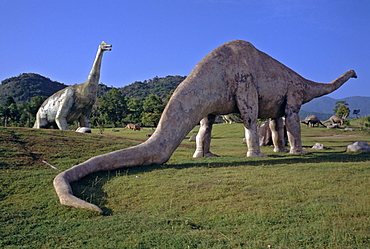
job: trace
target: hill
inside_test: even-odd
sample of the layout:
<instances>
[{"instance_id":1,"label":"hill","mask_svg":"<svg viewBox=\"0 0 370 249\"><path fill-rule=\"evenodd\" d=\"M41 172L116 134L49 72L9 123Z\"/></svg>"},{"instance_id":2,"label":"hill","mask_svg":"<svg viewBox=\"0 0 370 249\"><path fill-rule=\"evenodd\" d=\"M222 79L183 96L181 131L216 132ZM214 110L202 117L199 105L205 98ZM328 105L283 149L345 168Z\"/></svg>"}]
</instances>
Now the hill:
<instances>
[{"instance_id":1,"label":"hill","mask_svg":"<svg viewBox=\"0 0 370 249\"><path fill-rule=\"evenodd\" d=\"M68 86L68 85L50 79L44 76L38 74L32 73L24 73L18 76L9 78L2 81L0 87L0 106L3 105L5 100L7 96L12 96L17 103L28 103L32 97L39 96L43 96L48 97L60 90ZM112 88L103 84L99 84L98 95L99 96L104 94Z\"/></svg>"},{"instance_id":2,"label":"hill","mask_svg":"<svg viewBox=\"0 0 370 249\"><path fill-rule=\"evenodd\" d=\"M33 73L24 73L18 76L9 78L2 81L0 87L0 106L3 105L7 96L12 96L17 103L28 103L32 97L41 96L49 97L56 92L68 86L68 85L50 79L41 75ZM129 98L135 98L143 101L150 94L154 94L164 99L187 77L183 76L167 76L163 78L155 77L154 78L143 82L137 81L129 85L120 88L125 96ZM98 96L104 95L107 92L113 88L99 83Z\"/></svg>"},{"instance_id":3,"label":"hill","mask_svg":"<svg viewBox=\"0 0 370 249\"><path fill-rule=\"evenodd\" d=\"M330 97L324 96L319 98L318 98L311 101L303 105L302 106L301 110L310 112L325 113L333 115L333 110L337 101L346 101L349 105L349 106L351 113L349 117L349 118L353 118L356 117L352 114L354 109L360 109L360 116L370 116L370 97L361 97L359 96L349 97L341 99L335 99Z\"/></svg>"},{"instance_id":4,"label":"hill","mask_svg":"<svg viewBox=\"0 0 370 249\"><path fill-rule=\"evenodd\" d=\"M60 90L68 86L67 85L50 79L41 75L33 73L24 73L18 76L9 78L2 81L0 87L0 105L4 104L3 102L7 96L12 96L17 103L22 103L29 102L32 97L39 96L43 96L47 97Z\"/></svg>"},{"instance_id":5,"label":"hill","mask_svg":"<svg viewBox=\"0 0 370 249\"><path fill-rule=\"evenodd\" d=\"M171 91L175 89L187 76L167 76L163 78L156 77L148 81L140 82L142 81L137 81L127 86L120 88L125 96L129 98L133 98L138 99L143 101L150 94L154 94L164 99L169 95Z\"/></svg>"}]
</instances>

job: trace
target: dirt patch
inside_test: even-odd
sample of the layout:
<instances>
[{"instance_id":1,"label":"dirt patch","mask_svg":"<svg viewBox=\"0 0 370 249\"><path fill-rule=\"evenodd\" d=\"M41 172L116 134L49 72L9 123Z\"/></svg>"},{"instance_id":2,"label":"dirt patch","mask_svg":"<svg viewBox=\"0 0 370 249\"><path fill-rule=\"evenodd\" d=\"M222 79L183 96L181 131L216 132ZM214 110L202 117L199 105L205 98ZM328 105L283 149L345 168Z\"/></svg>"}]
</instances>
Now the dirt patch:
<instances>
[{"instance_id":1,"label":"dirt patch","mask_svg":"<svg viewBox=\"0 0 370 249\"><path fill-rule=\"evenodd\" d=\"M360 135L355 134L352 134L348 135L337 135L321 136L319 135L307 136L304 137L310 137L325 138L348 138L353 137L357 137Z\"/></svg>"}]
</instances>

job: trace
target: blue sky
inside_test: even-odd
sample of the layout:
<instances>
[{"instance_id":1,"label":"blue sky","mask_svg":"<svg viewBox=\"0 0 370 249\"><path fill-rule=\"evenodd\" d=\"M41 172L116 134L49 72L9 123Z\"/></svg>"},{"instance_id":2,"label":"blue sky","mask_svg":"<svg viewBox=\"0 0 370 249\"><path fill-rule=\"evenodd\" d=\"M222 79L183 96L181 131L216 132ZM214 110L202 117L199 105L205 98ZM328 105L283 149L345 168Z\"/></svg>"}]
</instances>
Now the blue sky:
<instances>
[{"instance_id":1,"label":"blue sky","mask_svg":"<svg viewBox=\"0 0 370 249\"><path fill-rule=\"evenodd\" d=\"M338 90L328 96L335 98L343 98L353 96L370 96L370 0L315 0L309 1L287 0L157 0L113 0L109 1L81 0L76 1L66 0L0 0L0 45L2 49L0 59L0 80L28 72L37 73L69 85L83 83L86 79L91 68L98 46L103 40L113 45L112 51L104 54L100 81L109 86L121 87L139 81L170 75L188 75L195 65L212 50L226 42L236 39L247 40L260 50L268 54L308 79L315 81L327 83L338 77L349 69L354 69L358 75L358 79L352 79Z\"/></svg>"}]
</instances>

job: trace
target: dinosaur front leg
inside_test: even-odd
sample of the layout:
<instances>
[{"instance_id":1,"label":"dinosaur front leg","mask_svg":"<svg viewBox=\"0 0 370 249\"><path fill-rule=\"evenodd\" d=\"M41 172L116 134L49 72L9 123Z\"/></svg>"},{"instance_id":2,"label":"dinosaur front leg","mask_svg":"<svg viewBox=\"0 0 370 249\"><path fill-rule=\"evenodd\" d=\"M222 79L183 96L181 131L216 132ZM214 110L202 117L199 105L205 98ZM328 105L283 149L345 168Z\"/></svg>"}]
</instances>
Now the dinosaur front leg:
<instances>
[{"instance_id":1,"label":"dinosaur front leg","mask_svg":"<svg viewBox=\"0 0 370 249\"><path fill-rule=\"evenodd\" d=\"M280 118L272 119L270 120L269 125L270 129L272 133L272 139L274 146L274 152L289 152L289 151L285 146L284 127L284 121L282 117L278 117Z\"/></svg>"},{"instance_id":2,"label":"dinosaur front leg","mask_svg":"<svg viewBox=\"0 0 370 249\"><path fill-rule=\"evenodd\" d=\"M79 126L82 127L86 127L90 128L90 119L92 107L87 108L89 109L83 111L79 119Z\"/></svg>"},{"instance_id":3,"label":"dinosaur front leg","mask_svg":"<svg viewBox=\"0 0 370 249\"><path fill-rule=\"evenodd\" d=\"M210 157L217 157L217 155L210 152L211 133L213 124L216 116L211 114L201 120L200 123L200 128L196 137L196 150L194 154L193 153L193 158Z\"/></svg>"}]
</instances>

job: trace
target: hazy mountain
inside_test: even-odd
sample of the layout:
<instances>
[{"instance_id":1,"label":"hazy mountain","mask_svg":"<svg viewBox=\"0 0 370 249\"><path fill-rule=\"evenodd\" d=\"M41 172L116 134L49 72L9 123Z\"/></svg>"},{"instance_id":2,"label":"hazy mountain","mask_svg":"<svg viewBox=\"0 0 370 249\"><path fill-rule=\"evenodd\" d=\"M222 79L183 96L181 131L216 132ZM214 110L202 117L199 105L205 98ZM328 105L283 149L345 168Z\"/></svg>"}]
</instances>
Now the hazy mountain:
<instances>
[{"instance_id":1,"label":"hazy mountain","mask_svg":"<svg viewBox=\"0 0 370 249\"><path fill-rule=\"evenodd\" d=\"M311 112L324 113L334 115L333 109L335 108L335 103L338 101L345 101L349 104L348 106L351 112L349 118L354 118L355 116L353 114L353 110L358 109L360 109L360 116L370 116L370 97L361 97L359 96L349 97L341 99L336 99L324 96L323 97L317 98L303 105L302 106L301 111Z\"/></svg>"}]
</instances>

